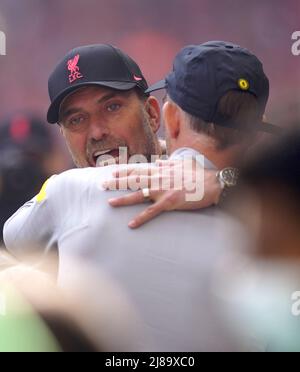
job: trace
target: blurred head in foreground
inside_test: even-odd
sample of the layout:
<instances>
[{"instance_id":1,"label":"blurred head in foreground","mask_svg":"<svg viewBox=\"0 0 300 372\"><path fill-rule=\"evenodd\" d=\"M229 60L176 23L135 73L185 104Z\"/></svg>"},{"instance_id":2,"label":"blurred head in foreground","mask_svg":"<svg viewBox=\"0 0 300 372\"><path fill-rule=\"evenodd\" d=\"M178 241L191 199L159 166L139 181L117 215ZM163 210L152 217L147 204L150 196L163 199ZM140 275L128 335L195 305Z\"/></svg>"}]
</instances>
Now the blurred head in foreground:
<instances>
[{"instance_id":1,"label":"blurred head in foreground","mask_svg":"<svg viewBox=\"0 0 300 372\"><path fill-rule=\"evenodd\" d=\"M242 254L220 274L215 286L218 290L218 296L224 301L222 305L223 315L225 314L225 300L228 307L226 314L226 322L231 322L232 328L239 336L246 334L255 336L266 351L300 351L300 327L299 323L300 307L300 232L299 228L300 212L300 172L299 168L300 150L300 133L299 129L282 137L275 142L265 147L258 153L248 160L241 171L240 186L236 191L236 196L233 202L233 210L240 219L247 232L247 238L233 243Z\"/></svg>"},{"instance_id":2,"label":"blurred head in foreground","mask_svg":"<svg viewBox=\"0 0 300 372\"><path fill-rule=\"evenodd\" d=\"M300 262L300 232L299 228L300 212L300 170L299 166L300 152L300 131L296 130L286 135L262 150L248 161L241 173L241 187L239 191L239 196L242 200L238 203L239 207L239 214L245 222L256 241L255 253L258 258L295 261Z\"/></svg>"}]
</instances>

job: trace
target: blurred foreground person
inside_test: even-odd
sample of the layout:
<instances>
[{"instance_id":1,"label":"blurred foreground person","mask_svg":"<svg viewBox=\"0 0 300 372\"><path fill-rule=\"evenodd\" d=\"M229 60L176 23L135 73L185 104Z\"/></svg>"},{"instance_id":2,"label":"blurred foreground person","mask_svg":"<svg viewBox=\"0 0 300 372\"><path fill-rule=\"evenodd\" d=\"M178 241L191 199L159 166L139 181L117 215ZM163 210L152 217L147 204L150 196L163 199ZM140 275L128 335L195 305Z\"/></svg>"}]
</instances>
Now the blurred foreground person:
<instances>
[{"instance_id":1,"label":"blurred foreground person","mask_svg":"<svg viewBox=\"0 0 300 372\"><path fill-rule=\"evenodd\" d=\"M138 318L128 300L123 293L111 280L108 276L98 271L87 268L76 260L72 260L72 280L65 284L63 288L58 288L53 277L42 272L32 266L18 264L14 259L5 256L5 264L11 268L0 271L0 352L6 351L15 352L57 352L132 351L136 350L138 343L135 337L143 333L138 333L139 323ZM97 282L98 297L92 292L90 282ZM27 259L34 262L33 256ZM49 266L53 264L48 260Z\"/></svg>"},{"instance_id":2,"label":"blurred foreground person","mask_svg":"<svg viewBox=\"0 0 300 372\"><path fill-rule=\"evenodd\" d=\"M232 206L234 212L241 220L245 226L247 239L235 243L240 254L240 261L237 265L236 260L223 266L223 273L215 283L216 292L224 301L222 307L224 311L226 302L228 306L227 316L235 325L236 334L252 331L256 333L266 350L282 352L289 351L300 351L300 233L299 225L300 221L300 170L299 166L300 152L300 132L298 128L275 143L266 147L248 161L241 173L240 185Z\"/></svg>"}]
</instances>

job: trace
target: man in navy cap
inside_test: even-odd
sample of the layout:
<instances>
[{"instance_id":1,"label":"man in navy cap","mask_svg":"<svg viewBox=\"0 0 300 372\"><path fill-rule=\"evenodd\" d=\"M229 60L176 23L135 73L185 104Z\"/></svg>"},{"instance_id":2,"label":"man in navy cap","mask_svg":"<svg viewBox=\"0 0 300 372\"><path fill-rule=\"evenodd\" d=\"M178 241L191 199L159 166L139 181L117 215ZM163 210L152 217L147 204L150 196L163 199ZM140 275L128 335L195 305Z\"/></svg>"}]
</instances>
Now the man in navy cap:
<instances>
[{"instance_id":1,"label":"man in navy cap","mask_svg":"<svg viewBox=\"0 0 300 372\"><path fill-rule=\"evenodd\" d=\"M43 244L42 254L46 253L54 242L59 248L59 282L63 285L69 275L68 258L73 255L80 257L98 268L102 268L118 281L133 300L147 330L146 335L149 343L140 341L143 349L165 351L231 350L233 346L223 335L211 306L210 283L212 272L221 255L229 251L231 243L223 239L220 227L228 217L215 207L199 212L185 211L162 215L135 233L126 227L126 221L142 210L143 206L133 206L123 211L110 208L107 202L109 198L122 195L115 192L105 193L100 185L119 168L114 166L99 169L93 168L73 170L50 179L30 206L21 210L7 222L4 231L5 242L9 250L18 255L38 243ZM262 120L269 93L269 84L259 60L248 51L231 43L214 42L183 49L175 59L174 70L160 87L167 87L168 98L163 110L164 121L166 129L168 149L172 160L188 157L197 161L204 156L204 167L215 170L226 167L219 177L227 188L236 182L235 166L240 156L245 152L259 129L274 130L273 126L263 124ZM84 75L84 70L76 69L74 61L70 79ZM82 111L78 105L70 109L69 115ZM86 118L80 116L72 125L80 125ZM144 190L138 194L143 198L148 196ZM115 102L110 109L114 112Z\"/></svg>"},{"instance_id":2,"label":"man in navy cap","mask_svg":"<svg viewBox=\"0 0 300 372\"><path fill-rule=\"evenodd\" d=\"M245 154L247 150L255 141L258 132L277 134L281 132L280 128L262 121L269 94L269 82L263 70L261 62L249 51L231 43L217 41L207 43L197 46L187 46L175 58L173 71L163 80L148 89L147 94L163 88L167 91L167 99L163 109L168 141L168 150L175 158L178 147L186 146L189 141L189 147L195 148L209 160L219 172L217 176L223 188L221 197L210 180L205 190L204 198L197 202L189 203L185 201L185 191L164 191L153 189L142 190L110 201L112 206L118 207L131 205L143 202L145 193L155 203L133 219L129 225L137 228L166 210L183 209L195 209L209 206L216 195L216 204L226 196L230 188L236 185L238 174L238 162ZM158 176L160 171L153 168L149 177L149 169L146 173L141 169L132 169L125 173L117 175L119 183L123 185L134 176L143 177L144 183L150 185ZM112 188L116 183L116 179L107 183L106 188ZM173 166L176 173L176 162Z\"/></svg>"}]
</instances>

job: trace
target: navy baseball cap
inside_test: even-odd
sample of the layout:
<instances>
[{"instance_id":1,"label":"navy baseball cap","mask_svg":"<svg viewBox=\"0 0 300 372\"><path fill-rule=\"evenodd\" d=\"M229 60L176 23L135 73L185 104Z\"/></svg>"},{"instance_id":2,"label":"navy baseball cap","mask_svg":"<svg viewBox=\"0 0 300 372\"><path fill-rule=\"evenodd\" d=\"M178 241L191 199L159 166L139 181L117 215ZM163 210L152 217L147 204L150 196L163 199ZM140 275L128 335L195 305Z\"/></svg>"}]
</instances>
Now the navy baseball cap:
<instances>
[{"instance_id":1,"label":"navy baseball cap","mask_svg":"<svg viewBox=\"0 0 300 372\"><path fill-rule=\"evenodd\" d=\"M155 84L145 92L148 93L162 89L166 89L168 94L173 101L186 112L207 122L227 127L236 128L237 123L233 123L228 117L222 117L217 114L217 109L220 99L229 91L233 90L251 93L257 98L261 117L263 116L269 96L269 81L264 72L262 64L257 57L247 50L239 46L229 42L217 41L212 41L197 46L195 45L188 46L181 50L175 58L173 70L165 79ZM268 123L263 122L253 124L253 129L274 133L281 131L281 128Z\"/></svg>"},{"instance_id":2,"label":"navy baseball cap","mask_svg":"<svg viewBox=\"0 0 300 372\"><path fill-rule=\"evenodd\" d=\"M53 124L58 122L60 105L66 96L78 89L90 85L97 85L123 91L130 90L137 87L144 93L148 86L147 82L136 62L121 50L113 46L105 44L98 44L75 48L66 55L58 64L50 76L48 83L48 87L51 104L48 111L47 118L48 122Z\"/></svg>"}]
</instances>

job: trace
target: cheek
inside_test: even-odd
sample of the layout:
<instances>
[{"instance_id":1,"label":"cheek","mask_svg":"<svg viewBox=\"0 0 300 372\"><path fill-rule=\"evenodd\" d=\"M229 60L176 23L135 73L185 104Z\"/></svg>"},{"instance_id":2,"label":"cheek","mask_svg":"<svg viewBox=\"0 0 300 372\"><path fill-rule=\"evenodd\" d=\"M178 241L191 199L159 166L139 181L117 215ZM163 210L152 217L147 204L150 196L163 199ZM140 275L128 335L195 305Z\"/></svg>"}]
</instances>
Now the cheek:
<instances>
[{"instance_id":1,"label":"cheek","mask_svg":"<svg viewBox=\"0 0 300 372\"><path fill-rule=\"evenodd\" d=\"M134 127L130 127L126 134L126 140L129 147L132 153L138 154L139 153L144 153L144 151L147 141L147 137L145 131L142 127L142 125L139 125Z\"/></svg>"},{"instance_id":2,"label":"cheek","mask_svg":"<svg viewBox=\"0 0 300 372\"><path fill-rule=\"evenodd\" d=\"M85 154L86 150L86 141L84 136L80 135L68 135L68 133L65 137L68 147L71 153L74 154L80 155Z\"/></svg>"},{"instance_id":3,"label":"cheek","mask_svg":"<svg viewBox=\"0 0 300 372\"><path fill-rule=\"evenodd\" d=\"M131 116L122 119L121 117L117 120L111 125L110 130L111 134L115 137L124 140L127 144L136 142L140 135L142 126L141 124L141 120L139 119L135 116Z\"/></svg>"}]
</instances>

